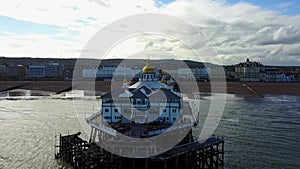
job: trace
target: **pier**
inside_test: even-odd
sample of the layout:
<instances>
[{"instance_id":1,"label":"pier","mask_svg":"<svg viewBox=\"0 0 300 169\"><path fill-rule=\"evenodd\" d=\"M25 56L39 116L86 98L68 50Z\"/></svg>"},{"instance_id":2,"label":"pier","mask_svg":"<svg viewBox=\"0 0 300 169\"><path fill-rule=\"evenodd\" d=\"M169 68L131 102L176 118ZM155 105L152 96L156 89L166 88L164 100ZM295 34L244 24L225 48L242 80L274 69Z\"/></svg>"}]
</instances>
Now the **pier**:
<instances>
[{"instance_id":1,"label":"pier","mask_svg":"<svg viewBox=\"0 0 300 169\"><path fill-rule=\"evenodd\" d=\"M161 154L152 157L144 158L130 158L118 156L107 151L94 143L90 143L80 138L80 133L63 136L59 134L59 143L55 149L55 158L65 162L74 168L79 169L88 169L92 168L99 169L105 168L110 169L150 169L152 168L159 169L209 169L218 168L219 166L224 164L224 138L212 137L201 143L197 141L176 146L173 148Z\"/></svg>"}]
</instances>

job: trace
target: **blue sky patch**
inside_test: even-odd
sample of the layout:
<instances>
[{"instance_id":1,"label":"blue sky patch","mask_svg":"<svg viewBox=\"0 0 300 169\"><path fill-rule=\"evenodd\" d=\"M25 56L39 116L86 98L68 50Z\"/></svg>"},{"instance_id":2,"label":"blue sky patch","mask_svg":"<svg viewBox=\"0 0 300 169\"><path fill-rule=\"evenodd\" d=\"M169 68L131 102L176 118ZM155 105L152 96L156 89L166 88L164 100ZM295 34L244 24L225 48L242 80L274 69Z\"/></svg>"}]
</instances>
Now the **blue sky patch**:
<instances>
[{"instance_id":1,"label":"blue sky patch","mask_svg":"<svg viewBox=\"0 0 300 169\"><path fill-rule=\"evenodd\" d=\"M165 4L168 4L175 1L176 0L154 0L156 5L159 7Z\"/></svg>"},{"instance_id":2,"label":"blue sky patch","mask_svg":"<svg viewBox=\"0 0 300 169\"><path fill-rule=\"evenodd\" d=\"M279 12L280 14L287 15L296 15L300 13L300 1L298 0L227 0L227 3L230 4L234 4L240 2L246 2L254 5L259 6L263 9L272 10Z\"/></svg>"},{"instance_id":3,"label":"blue sky patch","mask_svg":"<svg viewBox=\"0 0 300 169\"><path fill-rule=\"evenodd\" d=\"M36 23L20 20L4 16L0 16L0 32L9 32L19 34L55 34L60 32L61 28L61 27L50 25L48 25Z\"/></svg>"}]
</instances>

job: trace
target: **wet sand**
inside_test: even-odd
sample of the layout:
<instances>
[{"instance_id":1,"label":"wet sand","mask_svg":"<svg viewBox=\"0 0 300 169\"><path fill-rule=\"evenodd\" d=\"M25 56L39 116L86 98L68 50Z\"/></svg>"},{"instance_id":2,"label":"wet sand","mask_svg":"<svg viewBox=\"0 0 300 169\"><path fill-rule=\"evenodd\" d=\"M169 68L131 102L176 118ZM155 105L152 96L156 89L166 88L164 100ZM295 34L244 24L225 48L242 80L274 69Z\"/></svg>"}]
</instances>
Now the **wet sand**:
<instances>
[{"instance_id":1,"label":"wet sand","mask_svg":"<svg viewBox=\"0 0 300 169\"><path fill-rule=\"evenodd\" d=\"M72 81L0 81L0 92L9 90L18 89L38 90L45 91L50 91L58 93L61 92L71 90L73 85L75 89L84 90L94 90L104 92L110 91L112 87L113 88L118 88L122 85L123 81L113 83L101 81L96 81L94 86L90 81L80 81L73 84L72 85ZM255 96L273 95L271 94L280 95L300 95L300 83L273 83L251 82L244 83L238 82L227 82L226 85L226 91L225 91L222 83L214 83L214 92L219 93L226 93L239 95L247 97ZM207 93L211 93L211 84L208 82L200 82L197 84L200 92ZM188 88L191 83L187 81L182 88Z\"/></svg>"}]
</instances>

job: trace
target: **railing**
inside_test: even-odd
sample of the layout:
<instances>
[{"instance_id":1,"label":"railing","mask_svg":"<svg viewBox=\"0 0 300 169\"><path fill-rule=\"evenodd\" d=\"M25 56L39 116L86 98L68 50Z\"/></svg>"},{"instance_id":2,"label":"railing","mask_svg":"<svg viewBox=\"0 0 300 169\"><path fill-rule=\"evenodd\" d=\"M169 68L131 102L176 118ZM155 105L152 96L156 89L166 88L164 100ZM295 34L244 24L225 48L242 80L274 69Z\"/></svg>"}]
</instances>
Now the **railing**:
<instances>
[{"instance_id":1,"label":"railing","mask_svg":"<svg viewBox=\"0 0 300 169\"><path fill-rule=\"evenodd\" d=\"M116 132L117 134L116 130L115 130L110 127L104 125L100 123L96 124L92 122L93 119L99 117L102 112L103 111L98 111L100 112L97 112L92 115L86 119L87 123L91 126L108 134L115 136L117 135ZM100 118L102 118L101 116Z\"/></svg>"},{"instance_id":2,"label":"railing","mask_svg":"<svg viewBox=\"0 0 300 169\"><path fill-rule=\"evenodd\" d=\"M182 123L184 124L173 125L168 128L165 128L152 131L148 131L148 135L150 136L160 134L167 131L167 132L175 130L184 128L189 127L191 127L195 124L193 123Z\"/></svg>"},{"instance_id":3,"label":"railing","mask_svg":"<svg viewBox=\"0 0 300 169\"><path fill-rule=\"evenodd\" d=\"M95 128L104 132L113 136L116 136L117 134L116 130L113 129L113 128L100 124L96 124L89 122L91 123L87 123L90 125Z\"/></svg>"},{"instance_id":4,"label":"railing","mask_svg":"<svg viewBox=\"0 0 300 169\"><path fill-rule=\"evenodd\" d=\"M98 111L98 112L92 114L90 117L86 118L87 123L88 122L92 120L92 119L96 117L102 113L102 111Z\"/></svg>"}]
</instances>

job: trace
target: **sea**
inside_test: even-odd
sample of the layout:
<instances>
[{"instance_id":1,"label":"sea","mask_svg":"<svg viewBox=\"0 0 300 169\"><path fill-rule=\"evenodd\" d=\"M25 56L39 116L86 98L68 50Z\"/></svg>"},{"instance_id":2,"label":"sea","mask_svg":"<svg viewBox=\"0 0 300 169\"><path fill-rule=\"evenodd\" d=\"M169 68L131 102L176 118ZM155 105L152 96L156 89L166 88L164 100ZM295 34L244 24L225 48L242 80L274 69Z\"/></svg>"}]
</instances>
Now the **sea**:
<instances>
[{"instance_id":1,"label":"sea","mask_svg":"<svg viewBox=\"0 0 300 169\"><path fill-rule=\"evenodd\" d=\"M98 97L93 97L85 94L85 92L79 92L79 97L74 97L69 94L56 95L50 92L20 90L0 93L0 169L11 169L18 168L23 169L66 168L71 168L62 162L54 159L54 155L56 152L55 146L58 142L58 134L73 134L78 132L82 132L82 138L88 139L88 134L84 122L84 118L100 108L100 101ZM214 133L217 136L223 136L225 143L225 165L221 168L230 169L251 169L255 168L260 169L265 168L292 169L296 169L300 168L300 96L284 95L267 95L263 98L252 97L248 98L236 95L226 94L226 97L217 97L214 95L206 95L199 97L202 101L202 105L209 104L212 99L225 98L225 107L221 118ZM193 129L195 138L201 133L201 127L197 127ZM200 123L205 121L206 113L200 114Z\"/></svg>"}]
</instances>

